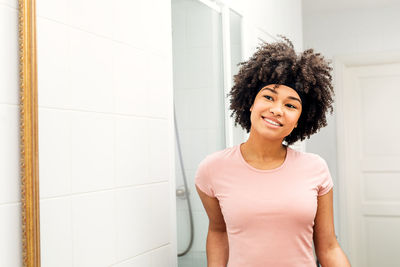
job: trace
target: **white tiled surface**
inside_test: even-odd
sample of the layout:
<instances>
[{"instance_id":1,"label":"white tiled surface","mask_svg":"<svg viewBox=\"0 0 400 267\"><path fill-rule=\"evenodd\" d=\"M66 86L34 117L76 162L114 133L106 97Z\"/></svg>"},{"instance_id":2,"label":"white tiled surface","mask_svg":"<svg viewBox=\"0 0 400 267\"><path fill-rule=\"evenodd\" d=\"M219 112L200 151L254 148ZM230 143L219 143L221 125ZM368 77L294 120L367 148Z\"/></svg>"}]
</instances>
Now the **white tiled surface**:
<instances>
[{"instance_id":1,"label":"white tiled surface","mask_svg":"<svg viewBox=\"0 0 400 267\"><path fill-rule=\"evenodd\" d=\"M115 214L116 211L114 206L115 192L110 191L99 192L81 195L72 197L72 227L73 249L73 265L85 267L88 266L108 266L116 261L116 248L115 243L116 239Z\"/></svg>"},{"instance_id":2,"label":"white tiled surface","mask_svg":"<svg viewBox=\"0 0 400 267\"><path fill-rule=\"evenodd\" d=\"M18 105L19 101L18 36L18 16L17 5L18 1L8 0L0 0L0 41L0 73L0 117L0 201L0 266L15 267L22 266L22 238L21 215L20 192L20 164L19 155L20 151L19 140L19 118L20 114Z\"/></svg>"},{"instance_id":3,"label":"white tiled surface","mask_svg":"<svg viewBox=\"0 0 400 267\"><path fill-rule=\"evenodd\" d=\"M113 89L112 85L113 61L113 44L112 40L105 38L79 30L71 29L69 33L70 46L69 61L70 62L69 69L70 75L69 79L71 92L72 106L74 109L104 112L114 112L113 97ZM88 1L76 1L84 3Z\"/></svg>"},{"instance_id":4,"label":"white tiled surface","mask_svg":"<svg viewBox=\"0 0 400 267\"><path fill-rule=\"evenodd\" d=\"M149 181L165 181L169 178L165 175L169 173L172 167L168 163L172 156L171 152L169 150L169 145L167 140L170 140L170 133L168 130L168 122L164 120L160 119L151 119L147 121L148 133L148 153L150 161L149 162Z\"/></svg>"},{"instance_id":5,"label":"white tiled surface","mask_svg":"<svg viewBox=\"0 0 400 267\"><path fill-rule=\"evenodd\" d=\"M150 219L150 210L151 206L150 199L150 188L147 186L136 188L131 188L120 190L116 193L116 216L115 214L116 222L117 235L116 242L117 260L121 261L144 252L144 251L148 250L151 245L148 237L149 237L151 231L149 223ZM132 240L141 240L141 242L129 242ZM137 203L133 206L129 203ZM137 218L137 214L141 214L141 216Z\"/></svg>"},{"instance_id":6,"label":"white tiled surface","mask_svg":"<svg viewBox=\"0 0 400 267\"><path fill-rule=\"evenodd\" d=\"M119 267L145 267L143 266L150 267L168 267L173 266L173 262L171 258L172 253L171 252L172 249L170 245L166 245L168 246L163 246L153 250L149 252L144 253L119 263L112 266Z\"/></svg>"},{"instance_id":7,"label":"white tiled surface","mask_svg":"<svg viewBox=\"0 0 400 267\"><path fill-rule=\"evenodd\" d=\"M0 266L8 266L13 267L22 266L22 255L21 250L22 246L21 223L21 207L19 203L15 204L6 204L0 205L0 237Z\"/></svg>"},{"instance_id":8,"label":"white tiled surface","mask_svg":"<svg viewBox=\"0 0 400 267\"><path fill-rule=\"evenodd\" d=\"M66 25L50 20L46 18L38 17L37 22L38 70L38 85L40 89L38 92L39 98L39 106L66 108L70 108L72 104L70 85L69 60L69 35L70 37L69 29ZM46 73L53 73L50 75L46 75Z\"/></svg>"},{"instance_id":9,"label":"white tiled surface","mask_svg":"<svg viewBox=\"0 0 400 267\"><path fill-rule=\"evenodd\" d=\"M116 118L115 145L115 170L116 186L128 186L138 184L145 184L148 180L149 169L152 164L149 160L149 152L148 148L149 144L148 129L147 125L149 120L137 117L121 116Z\"/></svg>"},{"instance_id":10,"label":"white tiled surface","mask_svg":"<svg viewBox=\"0 0 400 267\"><path fill-rule=\"evenodd\" d=\"M110 38L112 37L113 27L113 1L105 0L87 0L83 1L79 0L68 0L68 13L69 25L82 29L86 31Z\"/></svg>"},{"instance_id":11,"label":"white tiled surface","mask_svg":"<svg viewBox=\"0 0 400 267\"><path fill-rule=\"evenodd\" d=\"M13 7L11 8L17 9L18 7L18 0L0 0L0 4L2 4L6 6Z\"/></svg>"},{"instance_id":12,"label":"white tiled surface","mask_svg":"<svg viewBox=\"0 0 400 267\"><path fill-rule=\"evenodd\" d=\"M40 194L42 198L52 197L71 193L71 163L72 159L71 146L71 112L66 110L58 110L46 108L39 108L39 125L38 129L39 135L39 153L40 157L39 166L39 178ZM51 128L47 126L51 124Z\"/></svg>"},{"instance_id":13,"label":"white tiled surface","mask_svg":"<svg viewBox=\"0 0 400 267\"><path fill-rule=\"evenodd\" d=\"M71 165L71 184L72 192L85 192L111 188L114 186L114 167L115 153L114 126L115 124L113 116L99 113L83 112L71 112L71 152L72 156Z\"/></svg>"},{"instance_id":14,"label":"white tiled surface","mask_svg":"<svg viewBox=\"0 0 400 267\"><path fill-rule=\"evenodd\" d=\"M2 41L1 43L0 56L1 61L0 64L0 103L18 104L18 98L17 89L19 85L18 54L18 14L17 10L7 5L0 5L0 37ZM4 1L10 3L13 1Z\"/></svg>"},{"instance_id":15,"label":"white tiled surface","mask_svg":"<svg viewBox=\"0 0 400 267\"><path fill-rule=\"evenodd\" d=\"M146 34L146 29L147 28L143 27L145 19L146 14L150 14L145 12L146 7L148 1L114 0L114 23L115 27L113 33L113 38L119 41L130 45L134 47L142 49L146 47L146 40L144 37ZM137 38L140 36L142 38Z\"/></svg>"},{"instance_id":16,"label":"white tiled surface","mask_svg":"<svg viewBox=\"0 0 400 267\"><path fill-rule=\"evenodd\" d=\"M69 0L59 0L55 1L49 0L37 0L36 3L36 10L37 16L42 17L44 17L52 20L66 24L68 23L68 6Z\"/></svg>"},{"instance_id":17,"label":"white tiled surface","mask_svg":"<svg viewBox=\"0 0 400 267\"><path fill-rule=\"evenodd\" d=\"M20 164L19 159L19 119L19 110L18 106L14 105L0 104L0 163L0 204L5 203L16 202L20 200L20 175L19 168ZM8 148L10 149L3 149Z\"/></svg>"},{"instance_id":18,"label":"white tiled surface","mask_svg":"<svg viewBox=\"0 0 400 267\"><path fill-rule=\"evenodd\" d=\"M172 162L172 75L170 21L170 2L158 0L150 1L123 1L95 0L85 1L71 0L60 1L57 5L47 0L39 0L37 6L39 97L39 142L42 221L41 228L43 235L42 252L44 266L58 266L57 261L62 261L63 266L172 266L176 261L172 231L173 213L171 201Z\"/></svg>"},{"instance_id":19,"label":"white tiled surface","mask_svg":"<svg viewBox=\"0 0 400 267\"><path fill-rule=\"evenodd\" d=\"M57 266L62 267L73 266L73 239L72 230L71 197L64 197L62 198L57 198L42 200L40 201L41 231L41 262L42 266Z\"/></svg>"},{"instance_id":20,"label":"white tiled surface","mask_svg":"<svg viewBox=\"0 0 400 267\"><path fill-rule=\"evenodd\" d=\"M119 113L139 116L148 114L148 90L146 90L149 82L152 82L150 78L152 73L146 67L147 55L143 51L136 49L132 49L132 47L128 45L120 43L113 43L113 52L114 56L113 61L113 68L114 76L113 83L115 95L115 111Z\"/></svg>"}]
</instances>

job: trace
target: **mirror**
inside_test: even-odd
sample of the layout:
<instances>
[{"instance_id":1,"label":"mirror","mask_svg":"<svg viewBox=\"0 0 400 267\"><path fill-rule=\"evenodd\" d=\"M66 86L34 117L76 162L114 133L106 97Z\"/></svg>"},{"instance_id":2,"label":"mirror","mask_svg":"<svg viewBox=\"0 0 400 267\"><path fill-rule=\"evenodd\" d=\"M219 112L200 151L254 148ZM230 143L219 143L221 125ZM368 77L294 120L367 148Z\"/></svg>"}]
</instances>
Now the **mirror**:
<instances>
[{"instance_id":1,"label":"mirror","mask_svg":"<svg viewBox=\"0 0 400 267\"><path fill-rule=\"evenodd\" d=\"M363 8L343 3L325 5L313 0L303 1L303 6L280 2L278 8L265 2L246 6L233 1L181 0L126 1L64 0L55 2L49 1L19 0L19 5L10 0L2 0L0 6L1 10L12 8L19 11L20 93L20 154L23 266L167 266L204 264L207 220L194 188L193 178L198 161L210 152L247 139L240 128L229 127L223 95L237 69L236 64L251 55L260 40L273 41L276 33L289 31L299 50L312 47L333 61L336 93L335 115L328 118L328 126L297 149L319 154L327 160L335 183L334 204L336 233L340 244L355 266L400 266L397 256L399 195L395 189L399 183L399 146L396 139L400 124L396 121L400 54L397 33L399 7L394 3L373 1ZM193 230L189 224L188 198L193 206ZM178 151L174 126L178 127L183 151ZM191 233L195 233L191 250L185 257L177 257L189 247ZM260 14L259 10L275 10L270 17ZM296 16L287 17L281 10L291 10ZM188 178L185 189L181 167ZM179 152L183 155L183 168L179 159ZM174 103L177 112L174 124ZM6 200L2 205L13 202Z\"/></svg>"}]
</instances>

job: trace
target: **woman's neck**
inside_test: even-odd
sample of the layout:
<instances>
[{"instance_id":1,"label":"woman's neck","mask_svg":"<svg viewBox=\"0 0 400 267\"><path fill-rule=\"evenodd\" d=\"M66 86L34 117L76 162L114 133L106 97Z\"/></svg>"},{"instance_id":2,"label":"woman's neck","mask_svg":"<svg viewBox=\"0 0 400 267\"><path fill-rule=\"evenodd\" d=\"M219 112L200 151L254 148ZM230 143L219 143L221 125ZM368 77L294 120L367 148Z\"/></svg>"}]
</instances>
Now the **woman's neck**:
<instances>
[{"instance_id":1,"label":"woman's neck","mask_svg":"<svg viewBox=\"0 0 400 267\"><path fill-rule=\"evenodd\" d=\"M260 137L255 135L250 132L250 135L247 141L241 145L242 150L246 155L249 160L256 161L262 161L262 162L279 159L286 157L286 151L287 147L282 144L282 140L272 140Z\"/></svg>"}]
</instances>

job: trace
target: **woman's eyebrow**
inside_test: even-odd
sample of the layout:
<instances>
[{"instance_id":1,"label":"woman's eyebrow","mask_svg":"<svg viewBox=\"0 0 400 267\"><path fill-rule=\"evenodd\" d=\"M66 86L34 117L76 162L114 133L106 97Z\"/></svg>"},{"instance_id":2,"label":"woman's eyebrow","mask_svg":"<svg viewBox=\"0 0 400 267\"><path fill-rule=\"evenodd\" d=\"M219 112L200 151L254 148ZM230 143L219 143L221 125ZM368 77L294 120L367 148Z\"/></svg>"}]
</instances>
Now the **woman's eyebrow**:
<instances>
[{"instance_id":1,"label":"woman's eyebrow","mask_svg":"<svg viewBox=\"0 0 400 267\"><path fill-rule=\"evenodd\" d=\"M267 90L268 90L276 94L278 94L278 93L275 89L266 87L265 86L262 90L262 91Z\"/></svg>"},{"instance_id":2,"label":"woman's eyebrow","mask_svg":"<svg viewBox=\"0 0 400 267\"><path fill-rule=\"evenodd\" d=\"M266 87L262 89L262 91L267 90L268 90L275 94L279 94L278 93L275 89ZM287 98L298 101L301 105L302 104L301 100L295 97L291 96L290 96Z\"/></svg>"}]
</instances>

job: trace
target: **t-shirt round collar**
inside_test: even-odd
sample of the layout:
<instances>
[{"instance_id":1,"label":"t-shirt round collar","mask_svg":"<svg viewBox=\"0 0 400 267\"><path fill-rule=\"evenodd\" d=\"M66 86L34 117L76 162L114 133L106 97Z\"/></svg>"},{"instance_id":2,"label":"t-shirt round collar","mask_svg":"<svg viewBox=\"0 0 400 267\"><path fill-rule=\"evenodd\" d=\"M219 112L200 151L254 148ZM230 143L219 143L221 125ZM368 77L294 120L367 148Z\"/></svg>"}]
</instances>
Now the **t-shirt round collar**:
<instances>
[{"instance_id":1,"label":"t-shirt round collar","mask_svg":"<svg viewBox=\"0 0 400 267\"><path fill-rule=\"evenodd\" d=\"M254 171L264 173L268 173L275 172L285 167L287 164L291 155L292 150L288 145L287 147L287 151L285 159L283 163L279 166L273 169L268 169L264 170L262 169L258 169L252 166L248 163L247 163L242 154L240 150L240 145L242 144L238 144L236 147L236 153L240 159L242 163L250 169Z\"/></svg>"}]
</instances>

